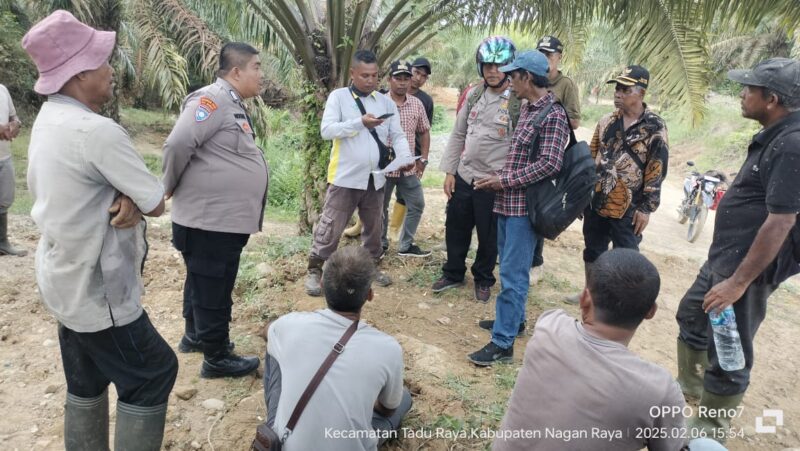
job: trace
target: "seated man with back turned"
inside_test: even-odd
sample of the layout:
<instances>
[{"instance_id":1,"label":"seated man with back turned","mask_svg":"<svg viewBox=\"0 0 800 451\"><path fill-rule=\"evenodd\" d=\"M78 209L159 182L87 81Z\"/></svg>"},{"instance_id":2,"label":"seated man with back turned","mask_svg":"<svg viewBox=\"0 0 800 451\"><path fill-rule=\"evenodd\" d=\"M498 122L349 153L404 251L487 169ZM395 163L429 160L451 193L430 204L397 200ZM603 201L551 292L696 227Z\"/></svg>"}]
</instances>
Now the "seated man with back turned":
<instances>
[{"instance_id":1,"label":"seated man with back turned","mask_svg":"<svg viewBox=\"0 0 800 451\"><path fill-rule=\"evenodd\" d=\"M679 387L666 369L643 360L627 348L642 320L653 318L657 309L656 300L660 286L660 278L654 265L638 252L627 249L615 249L602 254L589 271L587 285L580 297L581 321L577 321L562 310L552 310L541 314L526 349L523 366L518 377L493 450L615 450L636 450L646 447L651 450L680 450L685 444L684 439L672 438L672 434L648 434L652 431L680 431L684 426L683 415L661 415L661 406L683 408L685 404ZM520 430L525 431L541 431L540 435L529 438L502 438ZM569 441L557 436L559 432L573 434ZM596 431L608 431L608 436L602 436ZM557 434L545 434L548 429Z\"/></svg>"},{"instance_id":2,"label":"seated man with back turned","mask_svg":"<svg viewBox=\"0 0 800 451\"><path fill-rule=\"evenodd\" d=\"M411 408L411 394L403 388L403 356L401 347L396 339L362 322L323 378L284 444L284 451L303 450L374 450L388 438L396 436L401 420ZM332 254L326 262L322 280L327 309L310 312L295 312L284 315L269 326L264 378L265 398L268 412L267 423L280 437L284 436L289 419L302 394L326 357L353 322L360 320L362 307L373 298L372 283L378 273L370 253L365 248L351 246L342 248Z\"/></svg>"}]
</instances>

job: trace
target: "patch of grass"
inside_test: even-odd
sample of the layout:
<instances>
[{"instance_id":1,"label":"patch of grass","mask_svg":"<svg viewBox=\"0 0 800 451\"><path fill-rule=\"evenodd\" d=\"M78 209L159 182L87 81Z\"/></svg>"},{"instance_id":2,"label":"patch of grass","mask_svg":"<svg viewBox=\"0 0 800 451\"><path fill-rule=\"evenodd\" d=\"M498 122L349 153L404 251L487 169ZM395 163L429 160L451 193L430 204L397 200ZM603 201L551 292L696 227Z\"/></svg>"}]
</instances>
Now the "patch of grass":
<instances>
[{"instance_id":1,"label":"patch of grass","mask_svg":"<svg viewBox=\"0 0 800 451\"><path fill-rule=\"evenodd\" d=\"M160 178L162 174L162 158L160 155L148 154L144 154L143 157L146 166L149 171L156 176Z\"/></svg>"},{"instance_id":2,"label":"patch of grass","mask_svg":"<svg viewBox=\"0 0 800 451\"><path fill-rule=\"evenodd\" d=\"M253 383L247 378L226 378L227 388L224 394L224 401L227 406L232 406L242 399L250 395L250 385Z\"/></svg>"},{"instance_id":3,"label":"patch of grass","mask_svg":"<svg viewBox=\"0 0 800 451\"><path fill-rule=\"evenodd\" d=\"M426 172L421 180L423 188L443 189L444 180L446 175L445 173L433 168L426 169Z\"/></svg>"},{"instance_id":4,"label":"patch of grass","mask_svg":"<svg viewBox=\"0 0 800 451\"><path fill-rule=\"evenodd\" d=\"M177 117L173 114L162 111L157 111L123 107L120 112L120 120L125 128L132 134L140 133L146 131L162 133L169 133L175 124Z\"/></svg>"},{"instance_id":5,"label":"patch of grass","mask_svg":"<svg viewBox=\"0 0 800 451\"><path fill-rule=\"evenodd\" d=\"M455 121L456 114L454 110L447 110L443 105L434 105L433 124L431 130L431 135L438 134L449 133L452 131Z\"/></svg>"},{"instance_id":6,"label":"patch of grass","mask_svg":"<svg viewBox=\"0 0 800 451\"><path fill-rule=\"evenodd\" d=\"M303 132L299 120L286 110L267 109L265 112L268 129L264 137L259 137L259 144L262 148L266 159L270 167L270 181L268 201L270 207L275 207L281 210L299 212L304 177L303 170L303 161L301 149Z\"/></svg>"},{"instance_id":7,"label":"patch of grass","mask_svg":"<svg viewBox=\"0 0 800 451\"><path fill-rule=\"evenodd\" d=\"M429 287L439 278L441 263L431 261L417 267L414 270L408 278L408 282L417 287Z\"/></svg>"},{"instance_id":8,"label":"patch of grass","mask_svg":"<svg viewBox=\"0 0 800 451\"><path fill-rule=\"evenodd\" d=\"M560 292L564 292L565 293L577 290L577 289L568 279L560 278L549 272L545 272L542 277L542 282L548 286Z\"/></svg>"},{"instance_id":9,"label":"patch of grass","mask_svg":"<svg viewBox=\"0 0 800 451\"><path fill-rule=\"evenodd\" d=\"M613 111L614 107L610 105L602 105L591 103L581 103L581 126L593 129L602 117L603 116Z\"/></svg>"},{"instance_id":10,"label":"patch of grass","mask_svg":"<svg viewBox=\"0 0 800 451\"><path fill-rule=\"evenodd\" d=\"M297 223L299 215L299 207L295 210L291 210L279 207L267 206L265 213L265 219L272 221L278 222L293 223Z\"/></svg>"},{"instance_id":11,"label":"patch of grass","mask_svg":"<svg viewBox=\"0 0 800 451\"><path fill-rule=\"evenodd\" d=\"M17 138L12 141L11 146L12 159L14 164L15 180L15 198L14 202L9 210L11 214L29 215L33 204L33 199L28 189L26 177L27 177L28 153L28 149L30 141L30 128L23 128Z\"/></svg>"},{"instance_id":12,"label":"patch of grass","mask_svg":"<svg viewBox=\"0 0 800 451\"><path fill-rule=\"evenodd\" d=\"M494 370L495 384L499 389L508 391L512 390L515 384L520 367L512 364L510 365L497 365L493 367Z\"/></svg>"},{"instance_id":13,"label":"patch of grass","mask_svg":"<svg viewBox=\"0 0 800 451\"><path fill-rule=\"evenodd\" d=\"M434 430L439 428L447 430L456 431L460 431L464 429L465 424L463 419L449 415L445 414L441 414L435 418L431 425L430 429L434 429Z\"/></svg>"}]
</instances>

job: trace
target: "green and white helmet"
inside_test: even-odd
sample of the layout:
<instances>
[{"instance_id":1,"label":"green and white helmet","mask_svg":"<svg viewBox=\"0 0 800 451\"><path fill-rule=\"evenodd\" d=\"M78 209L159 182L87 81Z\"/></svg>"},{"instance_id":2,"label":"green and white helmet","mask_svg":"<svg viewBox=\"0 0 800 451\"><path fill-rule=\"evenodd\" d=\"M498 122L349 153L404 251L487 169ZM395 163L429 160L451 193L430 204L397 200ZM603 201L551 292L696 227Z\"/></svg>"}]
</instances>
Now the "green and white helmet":
<instances>
[{"instance_id":1,"label":"green and white helmet","mask_svg":"<svg viewBox=\"0 0 800 451\"><path fill-rule=\"evenodd\" d=\"M504 65L509 64L514 60L516 51L515 45L510 39L503 36L494 36L484 39L478 47L476 53L476 64L479 76L483 77L482 68L482 64L491 64Z\"/></svg>"}]
</instances>

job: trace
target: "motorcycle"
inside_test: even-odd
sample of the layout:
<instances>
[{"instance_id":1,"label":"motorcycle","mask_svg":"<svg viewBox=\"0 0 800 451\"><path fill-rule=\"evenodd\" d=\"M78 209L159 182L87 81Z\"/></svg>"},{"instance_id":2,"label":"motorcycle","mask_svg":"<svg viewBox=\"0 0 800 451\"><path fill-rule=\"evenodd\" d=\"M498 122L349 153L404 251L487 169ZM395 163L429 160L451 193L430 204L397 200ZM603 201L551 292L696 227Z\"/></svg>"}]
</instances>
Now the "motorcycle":
<instances>
[{"instance_id":1,"label":"motorcycle","mask_svg":"<svg viewBox=\"0 0 800 451\"><path fill-rule=\"evenodd\" d=\"M678 220L680 224L689 223L687 234L687 240L692 243L699 237L707 218L708 210L715 210L725 192L728 181L724 174L718 171L710 170L703 174L693 170L684 180L684 192L685 196L678 210ZM693 168L694 162L688 161L687 165Z\"/></svg>"}]
</instances>

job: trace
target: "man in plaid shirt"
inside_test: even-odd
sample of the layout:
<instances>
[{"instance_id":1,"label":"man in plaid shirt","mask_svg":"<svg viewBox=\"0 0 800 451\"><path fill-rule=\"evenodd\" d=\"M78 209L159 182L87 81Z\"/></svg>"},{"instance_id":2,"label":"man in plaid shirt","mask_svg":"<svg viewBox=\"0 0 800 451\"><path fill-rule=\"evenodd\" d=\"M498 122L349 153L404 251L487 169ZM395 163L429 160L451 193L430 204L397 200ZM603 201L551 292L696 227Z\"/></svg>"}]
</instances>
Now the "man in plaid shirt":
<instances>
[{"instance_id":1,"label":"man in plaid shirt","mask_svg":"<svg viewBox=\"0 0 800 451\"><path fill-rule=\"evenodd\" d=\"M547 179L557 174L562 167L564 152L570 138L570 126L566 112L561 105L555 104L542 122L539 117L541 112L556 100L554 95L548 91L548 62L546 57L536 50L520 53L511 64L501 67L500 71L511 74L512 88L517 96L528 101L522 108L520 117L511 142L511 147L504 166L500 173L475 182L475 188L497 191L493 210L498 216L497 233L502 290L496 299L496 321L481 321L481 327L492 329L492 342L467 357L476 365L488 366L494 363L512 360L515 337L525 330L525 309L529 286L529 270L531 266L537 241L543 238L536 235L529 219L525 193L528 186ZM534 150L535 158L529 156L534 144L538 144L538 150Z\"/></svg>"},{"instance_id":2,"label":"man in plaid shirt","mask_svg":"<svg viewBox=\"0 0 800 451\"><path fill-rule=\"evenodd\" d=\"M427 257L432 253L428 250L421 250L413 241L425 205L423 190L420 180L426 167L430 141L430 124L423 103L415 97L407 94L411 79L411 66L406 62L396 61L391 64L389 73L390 97L396 104L399 112L401 126L406 135L411 150L415 147L416 133L420 134L421 153L422 158L416 160L415 166L406 171L397 171L386 173L386 183L384 191L384 202L382 240L383 249L388 249L388 209L395 186L398 192L398 198L404 199L407 210L398 247L398 255L409 257Z\"/></svg>"}]
</instances>

